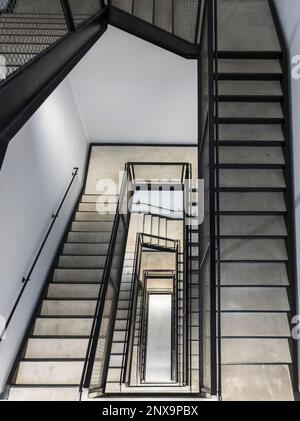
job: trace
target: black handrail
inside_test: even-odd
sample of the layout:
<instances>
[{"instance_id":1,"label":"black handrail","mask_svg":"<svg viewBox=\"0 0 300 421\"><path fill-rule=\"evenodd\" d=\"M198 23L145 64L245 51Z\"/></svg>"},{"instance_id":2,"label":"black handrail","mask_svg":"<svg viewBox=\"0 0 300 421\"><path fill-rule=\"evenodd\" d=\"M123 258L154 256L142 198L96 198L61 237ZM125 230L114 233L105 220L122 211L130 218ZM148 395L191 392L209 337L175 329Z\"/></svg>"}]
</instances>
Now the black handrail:
<instances>
[{"instance_id":1,"label":"black handrail","mask_svg":"<svg viewBox=\"0 0 300 421\"><path fill-rule=\"evenodd\" d=\"M75 167L73 170L71 180L69 184L61 202L55 214L52 215L52 221L49 227L42 243L35 258L31 267L27 275L23 277L22 282L23 285L19 294L13 306L9 316L1 333L0 342L2 341L5 334L12 320L21 299L33 273L45 246L54 226L61 210L63 206L69 192L78 173L79 168Z\"/></svg>"}]
</instances>

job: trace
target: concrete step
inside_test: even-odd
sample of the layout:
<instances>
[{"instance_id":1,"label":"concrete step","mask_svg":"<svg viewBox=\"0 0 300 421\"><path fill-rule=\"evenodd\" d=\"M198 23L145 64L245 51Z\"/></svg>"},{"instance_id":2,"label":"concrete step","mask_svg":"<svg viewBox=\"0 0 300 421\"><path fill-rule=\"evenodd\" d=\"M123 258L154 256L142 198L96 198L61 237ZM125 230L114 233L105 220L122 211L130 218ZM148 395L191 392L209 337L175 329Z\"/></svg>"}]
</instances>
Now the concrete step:
<instances>
[{"instance_id":1,"label":"concrete step","mask_svg":"<svg viewBox=\"0 0 300 421\"><path fill-rule=\"evenodd\" d=\"M49 285L47 295L48 298L93 298L97 299L99 294L100 284L71 284L71 283L67 285L65 284L53 283Z\"/></svg>"},{"instance_id":2,"label":"concrete step","mask_svg":"<svg viewBox=\"0 0 300 421\"><path fill-rule=\"evenodd\" d=\"M92 318L65 318L36 318L33 329L32 334L36 336L89 336L91 331L93 320Z\"/></svg>"},{"instance_id":3,"label":"concrete step","mask_svg":"<svg viewBox=\"0 0 300 421\"><path fill-rule=\"evenodd\" d=\"M245 365L223 366L222 369L222 399L225 401L293 401L294 399L289 367L288 365L270 365L258 364L256 365Z\"/></svg>"},{"instance_id":4,"label":"concrete step","mask_svg":"<svg viewBox=\"0 0 300 421\"><path fill-rule=\"evenodd\" d=\"M67 242L72 243L97 243L108 244L110 241L111 236L111 232L69 232L68 236L67 237Z\"/></svg>"},{"instance_id":5,"label":"concrete step","mask_svg":"<svg viewBox=\"0 0 300 421\"><path fill-rule=\"evenodd\" d=\"M250 239L221 239L221 260L233 260L237 261L252 260L275 261L277 260L282 261L287 261L288 258L285 241L284 240Z\"/></svg>"},{"instance_id":6,"label":"concrete step","mask_svg":"<svg viewBox=\"0 0 300 421\"><path fill-rule=\"evenodd\" d=\"M272 118L279 119L283 118L283 112L280 103L254 102L219 102L219 118L260 118L262 119L267 118Z\"/></svg>"},{"instance_id":7,"label":"concrete step","mask_svg":"<svg viewBox=\"0 0 300 421\"><path fill-rule=\"evenodd\" d=\"M220 192L220 210L224 212L286 212L286 206L284 197L283 193L279 192L249 192L245 193L239 192Z\"/></svg>"},{"instance_id":8,"label":"concrete step","mask_svg":"<svg viewBox=\"0 0 300 421\"><path fill-rule=\"evenodd\" d=\"M99 210L103 212L111 212L115 213L117 206L117 204L115 203L110 203L109 206L103 206L100 201L99 207L96 202L92 202L94 203L80 203L78 209L81 212L95 212Z\"/></svg>"},{"instance_id":9,"label":"concrete step","mask_svg":"<svg viewBox=\"0 0 300 421\"><path fill-rule=\"evenodd\" d=\"M264 263L235 263L232 262L228 263L221 263L221 281L222 285L247 285L268 286L272 285L277 286L285 286L289 284L286 267L284 263L276 263L272 262Z\"/></svg>"},{"instance_id":10,"label":"concrete step","mask_svg":"<svg viewBox=\"0 0 300 421\"><path fill-rule=\"evenodd\" d=\"M106 222L108 226L109 224L107 223L113 223L115 218L115 214L101 214L97 212L85 212L77 211L75 217L75 221L84 222Z\"/></svg>"},{"instance_id":11,"label":"concrete step","mask_svg":"<svg viewBox=\"0 0 300 421\"><path fill-rule=\"evenodd\" d=\"M220 164L240 164L263 165L284 165L285 161L281 147L262 147L258 148L256 147L236 146L234 147L228 146L224 147L219 147L219 160Z\"/></svg>"},{"instance_id":12,"label":"concrete step","mask_svg":"<svg viewBox=\"0 0 300 421\"><path fill-rule=\"evenodd\" d=\"M290 312L290 307L286 287L279 287L275 288L271 287L223 287L221 291L221 305L222 311L285 311Z\"/></svg>"},{"instance_id":13,"label":"concrete step","mask_svg":"<svg viewBox=\"0 0 300 421\"><path fill-rule=\"evenodd\" d=\"M281 169L220 169L220 187L230 189L242 188L255 189L285 189L286 185L283 173Z\"/></svg>"},{"instance_id":14,"label":"concrete step","mask_svg":"<svg viewBox=\"0 0 300 421\"><path fill-rule=\"evenodd\" d=\"M83 269L87 268L88 269L104 269L106 261L106 256L60 256L58 266L60 268ZM112 267L115 268L119 265L119 257L117 256L113 258Z\"/></svg>"},{"instance_id":15,"label":"concrete step","mask_svg":"<svg viewBox=\"0 0 300 421\"><path fill-rule=\"evenodd\" d=\"M64 269L55 269L53 278L53 282L58 282L58 283L62 282L79 283L88 283L101 282L103 274L103 269Z\"/></svg>"},{"instance_id":16,"label":"concrete step","mask_svg":"<svg viewBox=\"0 0 300 421\"><path fill-rule=\"evenodd\" d=\"M220 215L220 232L221 236L251 236L255 237L260 236L286 236L287 234L284 217L280 215L260 215L256 216L248 215Z\"/></svg>"},{"instance_id":17,"label":"concrete step","mask_svg":"<svg viewBox=\"0 0 300 421\"><path fill-rule=\"evenodd\" d=\"M220 51L252 51L256 52L263 51L272 51L276 52L281 51L281 47L276 30L270 8L269 3L264 0L228 0L220 2L218 10L218 29L219 47Z\"/></svg>"},{"instance_id":18,"label":"concrete step","mask_svg":"<svg viewBox=\"0 0 300 421\"><path fill-rule=\"evenodd\" d=\"M9 396L9 401L79 401L79 391L78 387L21 387L11 386Z\"/></svg>"},{"instance_id":19,"label":"concrete step","mask_svg":"<svg viewBox=\"0 0 300 421\"><path fill-rule=\"evenodd\" d=\"M27 359L83 359L85 358L89 339L75 339L55 338L51 339L47 338L46 339L38 338L30 338L27 343L24 358Z\"/></svg>"},{"instance_id":20,"label":"concrete step","mask_svg":"<svg viewBox=\"0 0 300 421\"><path fill-rule=\"evenodd\" d=\"M73 221L71 230L74 232L99 232L103 233L108 232L110 233L112 229L112 223L110 222L74 222Z\"/></svg>"},{"instance_id":21,"label":"concrete step","mask_svg":"<svg viewBox=\"0 0 300 421\"><path fill-rule=\"evenodd\" d=\"M219 95L240 96L282 96L283 94L280 82L278 81L244 81L236 80L232 81L228 80L219 80Z\"/></svg>"},{"instance_id":22,"label":"concrete step","mask_svg":"<svg viewBox=\"0 0 300 421\"><path fill-rule=\"evenodd\" d=\"M233 313L223 313L221 317L221 330L223 338L228 337L291 337L291 332L287 313L241 313L235 312Z\"/></svg>"},{"instance_id":23,"label":"concrete step","mask_svg":"<svg viewBox=\"0 0 300 421\"><path fill-rule=\"evenodd\" d=\"M95 312L96 304L96 300L44 300L42 304L41 311L41 316L89 316L93 317Z\"/></svg>"},{"instance_id":24,"label":"concrete step","mask_svg":"<svg viewBox=\"0 0 300 421\"><path fill-rule=\"evenodd\" d=\"M72 243L66 243L64 246L63 250L63 254L65 255L82 256L106 256L108 251L109 244L100 244L78 243L80 244Z\"/></svg>"},{"instance_id":25,"label":"concrete step","mask_svg":"<svg viewBox=\"0 0 300 421\"><path fill-rule=\"evenodd\" d=\"M43 361L21 361L18 368L15 384L20 385L60 385L58 384L67 385L79 385L80 383L84 362L84 361Z\"/></svg>"},{"instance_id":26,"label":"concrete step","mask_svg":"<svg viewBox=\"0 0 300 421\"><path fill-rule=\"evenodd\" d=\"M222 339L222 365L229 364L269 364L273 363L279 364L283 363L288 364L292 362L288 339L274 338L262 338L258 339L254 338L237 338L231 339Z\"/></svg>"},{"instance_id":27,"label":"concrete step","mask_svg":"<svg viewBox=\"0 0 300 421\"><path fill-rule=\"evenodd\" d=\"M279 124L220 124L219 128L220 140L227 141L257 141L255 142L264 141L275 141L284 142L284 137L281 125Z\"/></svg>"},{"instance_id":28,"label":"concrete step","mask_svg":"<svg viewBox=\"0 0 300 421\"><path fill-rule=\"evenodd\" d=\"M248 74L252 73L271 74L273 73L276 74L282 73L282 69L279 60L258 60L252 59L254 60L240 59L219 59L219 73L233 73L237 74L241 73Z\"/></svg>"},{"instance_id":29,"label":"concrete step","mask_svg":"<svg viewBox=\"0 0 300 421\"><path fill-rule=\"evenodd\" d=\"M118 196L116 195L111 195L91 194L83 194L81 198L81 203L106 203L113 204L118 202Z\"/></svg>"}]
</instances>

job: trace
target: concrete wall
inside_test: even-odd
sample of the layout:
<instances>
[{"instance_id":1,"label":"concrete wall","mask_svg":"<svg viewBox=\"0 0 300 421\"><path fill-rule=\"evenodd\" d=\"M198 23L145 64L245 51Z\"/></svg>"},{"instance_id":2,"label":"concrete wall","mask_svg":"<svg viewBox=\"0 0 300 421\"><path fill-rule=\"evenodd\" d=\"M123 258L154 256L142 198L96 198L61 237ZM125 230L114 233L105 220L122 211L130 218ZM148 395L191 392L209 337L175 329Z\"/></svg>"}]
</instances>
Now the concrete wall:
<instances>
[{"instance_id":1,"label":"concrete wall","mask_svg":"<svg viewBox=\"0 0 300 421\"><path fill-rule=\"evenodd\" d=\"M1 199L0 214L0 316L7 317L22 286L22 278L26 275L51 221L51 215L56 210L71 179L73 167L80 166L80 171L78 176L57 222L32 277L5 338L0 344L0 392L2 392L9 372L40 291L76 199L80 191L87 150L87 140L69 82L65 80L47 100L11 142L8 149L0 175L0 195Z\"/></svg>"},{"instance_id":2,"label":"concrete wall","mask_svg":"<svg viewBox=\"0 0 300 421\"><path fill-rule=\"evenodd\" d=\"M293 147L294 151L295 189L296 211L296 230L297 252L298 280L299 285L300 267L300 164L300 121L299 117L300 113L300 72L298 69L298 78L296 79L291 76L292 111L293 123ZM275 2L283 28L289 52L291 63L291 70L296 66L293 63L293 57L300 55L300 0L275 0Z\"/></svg>"},{"instance_id":3,"label":"concrete wall","mask_svg":"<svg viewBox=\"0 0 300 421\"><path fill-rule=\"evenodd\" d=\"M69 77L91 142L163 142L167 143L178 142L197 143L197 64L195 60L191 61L179 57L142 40L110 26L105 34L79 64Z\"/></svg>"}]
</instances>

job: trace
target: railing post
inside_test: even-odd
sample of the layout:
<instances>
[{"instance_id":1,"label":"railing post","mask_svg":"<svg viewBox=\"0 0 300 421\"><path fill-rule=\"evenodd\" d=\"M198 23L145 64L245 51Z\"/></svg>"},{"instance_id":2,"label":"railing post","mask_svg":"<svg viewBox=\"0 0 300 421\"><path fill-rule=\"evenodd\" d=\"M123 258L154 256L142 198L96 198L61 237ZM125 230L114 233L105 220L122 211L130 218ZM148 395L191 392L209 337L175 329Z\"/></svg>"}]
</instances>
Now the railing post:
<instances>
[{"instance_id":1,"label":"railing post","mask_svg":"<svg viewBox=\"0 0 300 421\"><path fill-rule=\"evenodd\" d=\"M65 19L68 30L68 32L74 32L75 30L75 25L73 16L69 1L70 0L61 0L61 4Z\"/></svg>"},{"instance_id":2,"label":"railing post","mask_svg":"<svg viewBox=\"0 0 300 421\"><path fill-rule=\"evenodd\" d=\"M208 1L208 52L209 102L209 114L208 118L209 122L209 188L210 222L210 297L211 321L210 319L211 343L210 349L211 357L211 394L216 396L217 392L217 317L216 313L217 309L217 260L216 225L216 218L215 214L216 208L216 194L215 165L215 123L214 74L214 50L215 46L214 19L214 1Z\"/></svg>"}]
</instances>

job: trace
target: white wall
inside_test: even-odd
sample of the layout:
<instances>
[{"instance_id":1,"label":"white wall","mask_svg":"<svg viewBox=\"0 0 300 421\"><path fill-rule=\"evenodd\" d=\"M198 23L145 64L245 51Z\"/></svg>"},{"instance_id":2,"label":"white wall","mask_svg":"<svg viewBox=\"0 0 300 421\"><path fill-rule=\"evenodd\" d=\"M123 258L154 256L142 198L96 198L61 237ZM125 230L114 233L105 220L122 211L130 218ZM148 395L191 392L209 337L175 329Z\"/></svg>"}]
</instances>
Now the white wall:
<instances>
[{"instance_id":1,"label":"white wall","mask_svg":"<svg viewBox=\"0 0 300 421\"><path fill-rule=\"evenodd\" d=\"M295 186L296 214L296 230L297 252L298 282L299 284L300 276L300 164L300 117L300 79L296 80L291 77L292 108L293 124L293 136L294 162L295 178L294 176ZM275 0L275 2L279 15L285 34L286 41L289 49L290 59L296 55L300 55L300 0ZM300 343L299 345L299 359L300 357Z\"/></svg>"},{"instance_id":2,"label":"white wall","mask_svg":"<svg viewBox=\"0 0 300 421\"><path fill-rule=\"evenodd\" d=\"M70 79L91 142L163 142L167 143L178 142L197 143L197 65L196 60L191 61L184 59L131 35L110 26L105 34L90 51L71 74Z\"/></svg>"},{"instance_id":3,"label":"white wall","mask_svg":"<svg viewBox=\"0 0 300 421\"><path fill-rule=\"evenodd\" d=\"M42 285L77 197L80 191L87 150L87 140L69 83L66 79L47 100L11 142L8 149L0 174L0 195L1 199L0 218L0 315L7 317L22 286L21 280L27 273L50 222L52 213L56 210L71 179L73 167L80 166L80 171L73 187L36 268L4 340L0 344L0 392L1 392L14 359Z\"/></svg>"}]
</instances>

